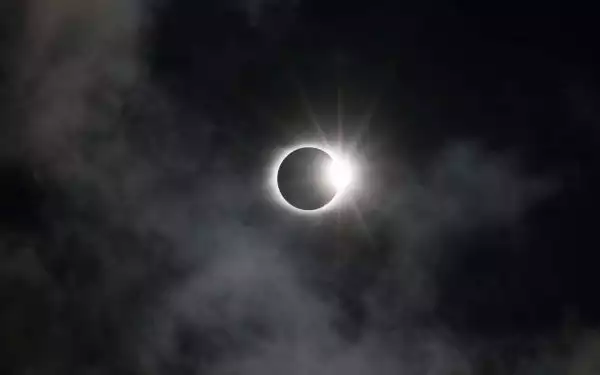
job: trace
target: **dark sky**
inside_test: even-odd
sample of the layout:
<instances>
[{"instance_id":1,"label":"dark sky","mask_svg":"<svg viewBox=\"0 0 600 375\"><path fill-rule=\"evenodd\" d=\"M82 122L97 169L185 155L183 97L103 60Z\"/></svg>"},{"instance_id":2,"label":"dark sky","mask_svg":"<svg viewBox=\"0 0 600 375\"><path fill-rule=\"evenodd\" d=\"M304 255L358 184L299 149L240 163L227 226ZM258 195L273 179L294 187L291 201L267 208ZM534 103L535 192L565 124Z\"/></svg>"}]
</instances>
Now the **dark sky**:
<instances>
[{"instance_id":1,"label":"dark sky","mask_svg":"<svg viewBox=\"0 0 600 375\"><path fill-rule=\"evenodd\" d=\"M152 52L155 72L174 92L195 105L206 106L207 111L233 140L240 137L257 149L268 147L294 136L294 132L313 131L302 94L322 120L319 124L335 135L338 98L343 104L343 117L348 119L348 137L370 116L368 134L363 135L392 167L398 157L420 165L435 157L438 151L452 141L476 142L492 152L504 152L518 156L519 166L528 172L560 180L560 191L526 214L517 231L523 250L510 256L504 233L482 233L466 239L464 264L456 259L458 269L452 270L449 303L485 321L483 330L527 329L542 330L556 323L569 305L593 320L600 311L594 293L598 280L594 275L598 257L593 226L596 197L597 132L593 113L595 89L593 18L559 9L544 9L544 14L527 16L527 5L517 11L508 4L484 6L474 9L427 3L418 6L384 1L338 3L307 0L296 6L283 2L265 11L259 28L242 23L242 15L223 5L207 5L192 1L175 1L165 12L165 17L157 23L157 46ZM485 256L469 253L482 246L491 248ZM481 285L469 286L471 277L485 277ZM471 298L479 301L468 307Z\"/></svg>"},{"instance_id":2,"label":"dark sky","mask_svg":"<svg viewBox=\"0 0 600 375\"><path fill-rule=\"evenodd\" d=\"M599 244L597 233L600 148L597 28L593 10L531 3L443 4L438 2L277 0L114 0L82 2L74 0L13 0L0 4L0 148L0 372L8 374L434 374L596 374L600 372ZM265 187L276 150L301 141L323 139L345 143L361 166L360 191L335 211L303 218L277 205Z\"/></svg>"}]
</instances>

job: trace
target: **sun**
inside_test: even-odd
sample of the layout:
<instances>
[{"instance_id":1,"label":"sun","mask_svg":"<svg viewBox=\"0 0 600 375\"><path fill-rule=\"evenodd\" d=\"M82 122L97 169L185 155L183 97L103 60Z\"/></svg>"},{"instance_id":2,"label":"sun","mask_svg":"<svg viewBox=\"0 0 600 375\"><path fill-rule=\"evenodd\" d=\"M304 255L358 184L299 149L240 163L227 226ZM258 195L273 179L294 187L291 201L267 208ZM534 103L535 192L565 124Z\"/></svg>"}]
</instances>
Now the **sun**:
<instances>
[{"instance_id":1,"label":"sun","mask_svg":"<svg viewBox=\"0 0 600 375\"><path fill-rule=\"evenodd\" d=\"M350 185L352 181L353 177L353 172L351 164L347 161L342 159L339 157L332 157L331 162L326 165L323 172L324 176L323 177L327 183L334 187L336 194L340 193Z\"/></svg>"},{"instance_id":2,"label":"sun","mask_svg":"<svg viewBox=\"0 0 600 375\"><path fill-rule=\"evenodd\" d=\"M310 215L323 213L339 206L345 199L350 188L356 180L356 167L349 156L327 145L311 143L304 143L294 145L278 151L274 162L271 166L269 172L269 186L270 196L281 206L291 211L302 214ZM283 196L278 185L277 178L279 169L283 161L293 152L303 148L316 148L326 153L332 159L327 163L322 166L322 184L334 189L335 194L331 201L319 208L311 210L307 210L298 208L289 203Z\"/></svg>"}]
</instances>

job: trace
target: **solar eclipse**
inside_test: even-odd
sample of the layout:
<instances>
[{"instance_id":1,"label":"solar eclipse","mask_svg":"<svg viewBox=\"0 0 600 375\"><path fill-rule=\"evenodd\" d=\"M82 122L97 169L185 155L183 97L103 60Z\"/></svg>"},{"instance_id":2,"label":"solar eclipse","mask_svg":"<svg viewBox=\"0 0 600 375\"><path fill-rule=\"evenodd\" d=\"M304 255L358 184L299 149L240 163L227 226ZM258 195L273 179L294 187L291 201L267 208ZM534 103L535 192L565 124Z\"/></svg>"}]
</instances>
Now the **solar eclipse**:
<instances>
[{"instance_id":1,"label":"solar eclipse","mask_svg":"<svg viewBox=\"0 0 600 375\"><path fill-rule=\"evenodd\" d=\"M279 156L271 172L271 190L278 202L291 210L301 213L318 213L333 207L339 202L355 177L351 163L343 156L328 148L315 145L299 145L283 151Z\"/></svg>"}]
</instances>

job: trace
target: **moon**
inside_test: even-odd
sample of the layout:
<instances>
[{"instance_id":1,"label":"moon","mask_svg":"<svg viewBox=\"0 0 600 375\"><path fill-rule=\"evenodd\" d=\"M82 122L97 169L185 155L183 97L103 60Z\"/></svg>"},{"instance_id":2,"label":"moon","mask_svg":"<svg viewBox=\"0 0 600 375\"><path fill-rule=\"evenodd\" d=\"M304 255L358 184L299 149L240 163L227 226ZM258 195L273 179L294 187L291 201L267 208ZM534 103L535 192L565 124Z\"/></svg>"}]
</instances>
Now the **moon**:
<instances>
[{"instance_id":1,"label":"moon","mask_svg":"<svg viewBox=\"0 0 600 375\"><path fill-rule=\"evenodd\" d=\"M274 179L278 193L282 201L291 208L304 212L317 212L329 207L344 191L352 181L352 171L349 164L333 152L316 146L300 146L287 151L282 157L280 162L276 168Z\"/></svg>"}]
</instances>

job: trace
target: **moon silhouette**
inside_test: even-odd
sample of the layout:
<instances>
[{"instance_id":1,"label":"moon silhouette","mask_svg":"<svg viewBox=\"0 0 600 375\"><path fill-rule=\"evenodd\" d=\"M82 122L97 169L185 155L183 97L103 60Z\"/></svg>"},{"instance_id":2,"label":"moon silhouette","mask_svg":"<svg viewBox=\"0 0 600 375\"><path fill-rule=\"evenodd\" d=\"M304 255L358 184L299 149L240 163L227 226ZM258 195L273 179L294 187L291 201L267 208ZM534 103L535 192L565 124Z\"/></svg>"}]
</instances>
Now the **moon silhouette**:
<instances>
[{"instance_id":1,"label":"moon silhouette","mask_svg":"<svg viewBox=\"0 0 600 375\"><path fill-rule=\"evenodd\" d=\"M277 185L280 192L285 201L297 209L309 211L316 210L322 208L332 201L338 191L337 187L328 181L326 177L329 170L334 163L332 156L328 153L316 147L303 147L295 150L288 154L281 163L277 172Z\"/></svg>"}]
</instances>

